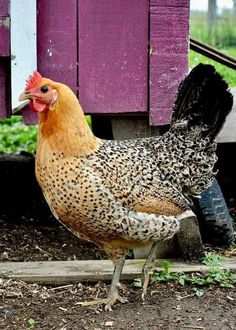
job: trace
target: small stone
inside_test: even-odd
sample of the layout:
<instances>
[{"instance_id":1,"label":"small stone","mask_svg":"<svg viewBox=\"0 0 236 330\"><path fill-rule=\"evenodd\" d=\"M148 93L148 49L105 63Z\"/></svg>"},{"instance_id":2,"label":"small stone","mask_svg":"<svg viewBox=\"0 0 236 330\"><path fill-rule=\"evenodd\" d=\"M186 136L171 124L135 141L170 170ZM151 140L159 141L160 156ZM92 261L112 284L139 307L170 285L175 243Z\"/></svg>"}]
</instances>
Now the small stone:
<instances>
[{"instance_id":1,"label":"small stone","mask_svg":"<svg viewBox=\"0 0 236 330\"><path fill-rule=\"evenodd\" d=\"M111 321L106 321L105 323L105 327L109 327L113 326L113 323L115 322Z\"/></svg>"},{"instance_id":2,"label":"small stone","mask_svg":"<svg viewBox=\"0 0 236 330\"><path fill-rule=\"evenodd\" d=\"M228 295L227 298L229 301L234 301L234 297L233 299L232 297Z\"/></svg>"},{"instance_id":3,"label":"small stone","mask_svg":"<svg viewBox=\"0 0 236 330\"><path fill-rule=\"evenodd\" d=\"M9 256L7 252L5 250L2 254L2 257L5 259L9 259Z\"/></svg>"}]
</instances>

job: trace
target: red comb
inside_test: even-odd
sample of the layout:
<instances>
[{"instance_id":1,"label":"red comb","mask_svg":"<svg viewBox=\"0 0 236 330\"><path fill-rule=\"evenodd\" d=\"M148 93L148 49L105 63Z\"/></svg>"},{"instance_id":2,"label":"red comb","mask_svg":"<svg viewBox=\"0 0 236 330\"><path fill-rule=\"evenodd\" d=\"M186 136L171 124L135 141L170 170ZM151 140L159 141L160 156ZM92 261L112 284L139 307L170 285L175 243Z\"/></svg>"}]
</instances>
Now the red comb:
<instances>
[{"instance_id":1,"label":"red comb","mask_svg":"<svg viewBox=\"0 0 236 330\"><path fill-rule=\"evenodd\" d=\"M35 71L34 71L32 75L30 75L26 81L26 90L33 88L42 78L41 74L39 72Z\"/></svg>"}]
</instances>

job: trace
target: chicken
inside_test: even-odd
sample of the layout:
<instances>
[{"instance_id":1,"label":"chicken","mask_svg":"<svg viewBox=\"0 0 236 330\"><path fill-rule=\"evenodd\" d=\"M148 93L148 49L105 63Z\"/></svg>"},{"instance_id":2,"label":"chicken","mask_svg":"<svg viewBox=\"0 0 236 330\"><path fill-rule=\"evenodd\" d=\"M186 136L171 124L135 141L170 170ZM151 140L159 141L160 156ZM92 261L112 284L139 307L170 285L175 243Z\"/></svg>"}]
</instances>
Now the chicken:
<instances>
[{"instance_id":1,"label":"chicken","mask_svg":"<svg viewBox=\"0 0 236 330\"><path fill-rule=\"evenodd\" d=\"M25 91L20 96L20 100L30 99L30 108L38 113L39 123L39 134L36 157L36 176L48 204L54 216L74 234L81 239L92 242L105 251L114 264L114 272L110 290L107 298L82 303L85 306L96 304L105 304L105 309L109 310L117 300L124 303L126 300L119 295L119 280L128 250L152 243L152 248L143 268L143 297L145 296L150 276L150 269L160 243L173 237L179 231L181 218L185 217L191 209L190 195L197 196L210 185L215 175L214 166L217 159L215 152L216 148L215 139L232 107L232 97L225 82L212 66L200 64L181 82L176 98L170 129L162 136L142 139L118 141L102 140L94 136L88 125L78 100L70 88L65 85L42 77L37 71L27 80Z\"/></svg>"}]
</instances>

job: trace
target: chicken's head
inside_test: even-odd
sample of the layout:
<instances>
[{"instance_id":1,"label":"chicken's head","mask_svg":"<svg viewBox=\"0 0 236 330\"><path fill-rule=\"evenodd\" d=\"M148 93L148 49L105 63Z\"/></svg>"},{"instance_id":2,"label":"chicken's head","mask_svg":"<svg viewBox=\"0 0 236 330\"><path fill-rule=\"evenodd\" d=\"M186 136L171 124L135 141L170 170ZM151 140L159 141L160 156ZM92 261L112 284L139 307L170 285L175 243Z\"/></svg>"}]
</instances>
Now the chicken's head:
<instances>
[{"instance_id":1,"label":"chicken's head","mask_svg":"<svg viewBox=\"0 0 236 330\"><path fill-rule=\"evenodd\" d=\"M20 95L19 100L21 101L29 99L30 101L30 108L35 112L41 112L47 109L57 101L58 97L58 93L54 86L52 81L48 79L42 77L40 73L36 71L31 75L30 75L26 82L26 84L25 91Z\"/></svg>"}]
</instances>

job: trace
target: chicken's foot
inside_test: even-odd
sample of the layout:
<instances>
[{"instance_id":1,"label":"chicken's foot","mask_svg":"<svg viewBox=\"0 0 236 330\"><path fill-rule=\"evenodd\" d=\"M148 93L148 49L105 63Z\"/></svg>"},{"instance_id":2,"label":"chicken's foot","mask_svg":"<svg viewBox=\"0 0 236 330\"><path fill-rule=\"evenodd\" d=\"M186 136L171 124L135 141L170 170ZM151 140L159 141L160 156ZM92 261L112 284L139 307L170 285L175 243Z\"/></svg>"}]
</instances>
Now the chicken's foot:
<instances>
[{"instance_id":1,"label":"chicken's foot","mask_svg":"<svg viewBox=\"0 0 236 330\"><path fill-rule=\"evenodd\" d=\"M79 303L80 305L84 307L96 305L101 305L105 304L105 311L111 311L113 306L116 301L118 301L122 303L128 302L128 300L123 298L119 295L118 290L120 287L120 281L119 283L121 273L125 262L125 256L122 256L115 264L114 271L111 285L110 290L108 294L108 297L103 299L98 299L100 298L91 301L87 301Z\"/></svg>"},{"instance_id":2,"label":"chicken's foot","mask_svg":"<svg viewBox=\"0 0 236 330\"><path fill-rule=\"evenodd\" d=\"M142 272L141 281L142 279L142 298L144 301L147 290L148 285L151 277L154 271L153 263L154 263L156 256L158 248L164 243L161 242L154 242L151 248L148 256L143 267Z\"/></svg>"}]
</instances>

